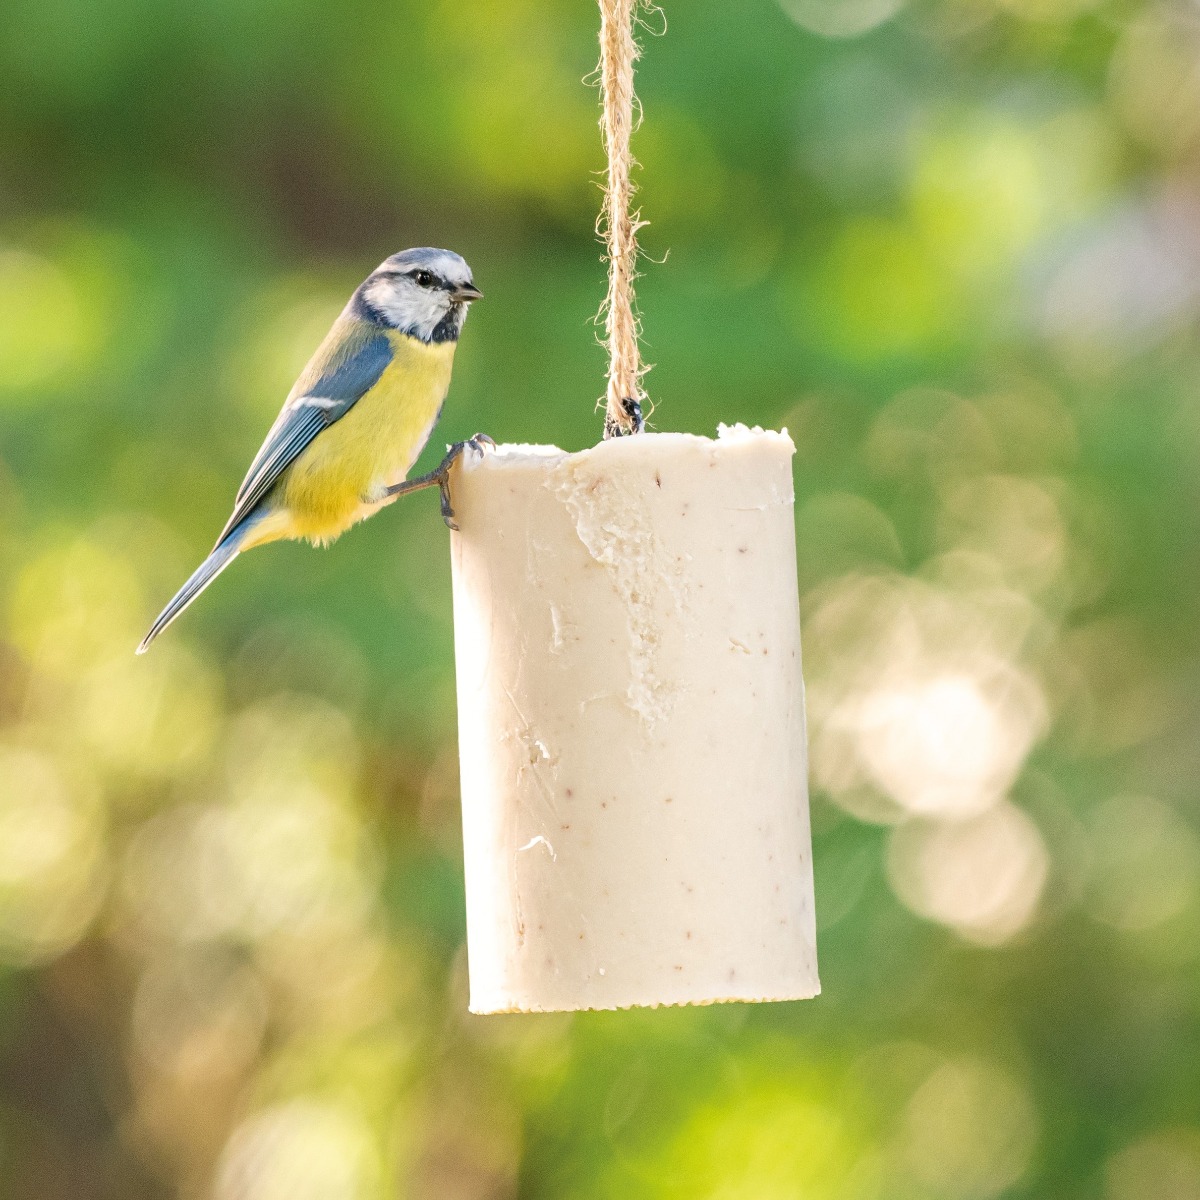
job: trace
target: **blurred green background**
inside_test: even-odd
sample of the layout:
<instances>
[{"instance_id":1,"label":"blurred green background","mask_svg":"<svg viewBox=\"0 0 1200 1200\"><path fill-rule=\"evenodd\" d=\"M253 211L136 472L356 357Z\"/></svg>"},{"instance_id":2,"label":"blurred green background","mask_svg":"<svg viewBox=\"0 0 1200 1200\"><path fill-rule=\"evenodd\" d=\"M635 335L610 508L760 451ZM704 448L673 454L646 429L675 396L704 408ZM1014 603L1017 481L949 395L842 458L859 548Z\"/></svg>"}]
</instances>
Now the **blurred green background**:
<instances>
[{"instance_id":1,"label":"blurred green background","mask_svg":"<svg viewBox=\"0 0 1200 1200\"><path fill-rule=\"evenodd\" d=\"M1200 13L1193 4L1127 0L698 0L668 5L666 36L647 35L641 74L645 272L639 288L656 428L711 433L719 420L789 427L795 443L823 997L803 1004L521 1018L467 1017L447 538L430 495L401 503L325 551L276 545L242 559L143 660L132 647L223 525L237 484L294 377L353 287L384 256L407 245L447 245L466 255L487 295L468 322L438 443L474 433L581 448L598 437L604 360L593 321L605 287L593 223L599 199L595 6L582 0L4 0L0 34L0 1200L505 1200L981 1200L997 1197L1193 1200L1200 1195L1200 860L1197 695L1200 498Z\"/></svg>"}]
</instances>

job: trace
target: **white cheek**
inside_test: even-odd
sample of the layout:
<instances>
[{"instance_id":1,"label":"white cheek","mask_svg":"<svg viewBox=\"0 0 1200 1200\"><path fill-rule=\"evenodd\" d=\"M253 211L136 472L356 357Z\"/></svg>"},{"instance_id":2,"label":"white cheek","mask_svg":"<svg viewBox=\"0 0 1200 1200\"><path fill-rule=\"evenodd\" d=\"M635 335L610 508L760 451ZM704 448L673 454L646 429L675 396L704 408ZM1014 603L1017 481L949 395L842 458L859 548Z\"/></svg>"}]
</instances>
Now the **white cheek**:
<instances>
[{"instance_id":1,"label":"white cheek","mask_svg":"<svg viewBox=\"0 0 1200 1200\"><path fill-rule=\"evenodd\" d=\"M447 306L444 296L415 286L398 289L382 281L371 288L367 298L385 317L392 324L399 328L415 328L427 334L433 330L445 314Z\"/></svg>"}]
</instances>

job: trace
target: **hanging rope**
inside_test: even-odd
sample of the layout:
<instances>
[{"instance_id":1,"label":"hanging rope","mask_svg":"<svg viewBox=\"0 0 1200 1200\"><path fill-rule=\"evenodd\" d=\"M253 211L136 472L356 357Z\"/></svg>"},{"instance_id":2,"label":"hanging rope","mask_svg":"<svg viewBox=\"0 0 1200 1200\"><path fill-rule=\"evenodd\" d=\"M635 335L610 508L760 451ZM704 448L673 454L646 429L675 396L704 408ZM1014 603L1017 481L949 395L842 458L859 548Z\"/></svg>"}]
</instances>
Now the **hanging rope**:
<instances>
[{"instance_id":1,"label":"hanging rope","mask_svg":"<svg viewBox=\"0 0 1200 1200\"><path fill-rule=\"evenodd\" d=\"M598 229L606 242L609 267L609 287L605 307L605 342L610 354L604 438L643 431L641 376L645 370L640 361L639 323L635 313L634 290L637 256L637 232L645 223L630 209L635 188L630 177L634 161L629 150L634 110L633 75L639 49L633 37L633 17L642 0L599 0L601 27L602 130L607 159L607 182Z\"/></svg>"}]
</instances>

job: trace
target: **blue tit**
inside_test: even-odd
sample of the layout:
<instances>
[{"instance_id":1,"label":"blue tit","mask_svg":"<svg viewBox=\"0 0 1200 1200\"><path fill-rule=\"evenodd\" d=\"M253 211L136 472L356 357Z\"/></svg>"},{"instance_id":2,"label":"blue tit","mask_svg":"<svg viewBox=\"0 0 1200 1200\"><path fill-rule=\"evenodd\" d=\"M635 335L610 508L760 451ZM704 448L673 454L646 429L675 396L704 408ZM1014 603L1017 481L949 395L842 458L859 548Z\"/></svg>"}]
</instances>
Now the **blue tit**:
<instances>
[{"instance_id":1,"label":"blue tit","mask_svg":"<svg viewBox=\"0 0 1200 1200\"><path fill-rule=\"evenodd\" d=\"M322 546L404 493L435 484L441 487L443 517L452 525L447 482L449 467L464 444L455 445L435 472L411 481L406 478L436 424L448 390L455 350L470 304L481 297L465 259L448 250L418 247L390 256L359 286L292 389L237 493L234 509L213 550L161 613L138 648L142 652L243 551L279 539L305 539ZM477 437L469 443L479 450L487 438Z\"/></svg>"}]
</instances>

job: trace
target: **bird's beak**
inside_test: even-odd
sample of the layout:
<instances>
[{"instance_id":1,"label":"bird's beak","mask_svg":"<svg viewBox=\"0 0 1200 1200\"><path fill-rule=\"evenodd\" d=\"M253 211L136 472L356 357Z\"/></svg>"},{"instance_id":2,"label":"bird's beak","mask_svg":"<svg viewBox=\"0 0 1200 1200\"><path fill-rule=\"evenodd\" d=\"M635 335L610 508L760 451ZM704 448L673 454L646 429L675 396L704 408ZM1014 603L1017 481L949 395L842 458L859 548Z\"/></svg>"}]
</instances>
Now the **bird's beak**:
<instances>
[{"instance_id":1,"label":"bird's beak","mask_svg":"<svg viewBox=\"0 0 1200 1200\"><path fill-rule=\"evenodd\" d=\"M465 284L455 287L450 293L451 299L456 302L471 302L483 298L483 293L472 284Z\"/></svg>"}]
</instances>

